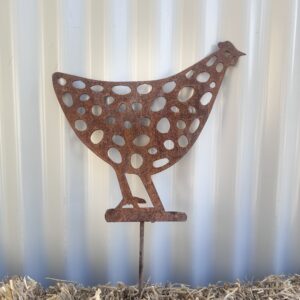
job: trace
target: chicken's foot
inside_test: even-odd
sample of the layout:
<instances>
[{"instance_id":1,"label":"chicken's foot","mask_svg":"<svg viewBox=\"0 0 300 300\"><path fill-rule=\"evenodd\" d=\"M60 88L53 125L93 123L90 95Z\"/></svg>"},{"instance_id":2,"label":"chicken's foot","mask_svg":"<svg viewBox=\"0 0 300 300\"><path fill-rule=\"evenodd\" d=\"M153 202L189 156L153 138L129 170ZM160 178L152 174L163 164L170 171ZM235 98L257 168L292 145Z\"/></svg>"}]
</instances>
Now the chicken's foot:
<instances>
[{"instance_id":1,"label":"chicken's foot","mask_svg":"<svg viewBox=\"0 0 300 300\"><path fill-rule=\"evenodd\" d=\"M134 209L135 208L139 208L139 204L143 204L147 202L143 199L138 197L134 197L131 192L130 188L128 184L127 179L125 174L120 172L116 172L120 187L123 198L116 208L118 209L122 208L127 205L132 205Z\"/></svg>"}]
</instances>

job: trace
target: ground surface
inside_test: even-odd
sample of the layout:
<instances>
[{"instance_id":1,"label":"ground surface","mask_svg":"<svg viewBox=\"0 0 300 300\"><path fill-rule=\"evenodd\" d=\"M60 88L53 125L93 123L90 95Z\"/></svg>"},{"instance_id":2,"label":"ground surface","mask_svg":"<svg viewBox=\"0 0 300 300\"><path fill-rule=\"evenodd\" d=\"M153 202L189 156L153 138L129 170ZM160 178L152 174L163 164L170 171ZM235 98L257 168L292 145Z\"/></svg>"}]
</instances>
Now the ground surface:
<instances>
[{"instance_id":1,"label":"ground surface","mask_svg":"<svg viewBox=\"0 0 300 300\"><path fill-rule=\"evenodd\" d=\"M120 284L117 286L105 286L101 285L93 287L84 287L80 285L69 282L64 282L60 281L46 289L42 288L37 282L28 277L23 278L19 277L8 278L0 282L0 299L16 299L20 300L41 299L61 300L84 299L98 300L103 299L195 299L199 300L206 299L265 299L269 300L274 299L300 299L300 274L287 277L281 276L270 276L261 281L249 283L242 283L238 282L215 285L193 289L183 285L153 286L146 286L140 298L138 295L138 291L136 287Z\"/></svg>"}]
</instances>

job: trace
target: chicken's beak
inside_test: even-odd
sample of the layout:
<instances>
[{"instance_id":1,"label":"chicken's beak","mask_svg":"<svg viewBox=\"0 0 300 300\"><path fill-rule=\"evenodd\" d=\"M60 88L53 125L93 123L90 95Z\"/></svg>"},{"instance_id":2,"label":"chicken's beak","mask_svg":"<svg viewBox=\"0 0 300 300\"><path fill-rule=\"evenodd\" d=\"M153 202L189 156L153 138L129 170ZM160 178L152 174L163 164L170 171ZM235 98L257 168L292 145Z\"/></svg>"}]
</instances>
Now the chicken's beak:
<instances>
[{"instance_id":1,"label":"chicken's beak","mask_svg":"<svg viewBox=\"0 0 300 300\"><path fill-rule=\"evenodd\" d=\"M246 54L240 51L239 50L237 54L238 56L242 56L246 55Z\"/></svg>"}]
</instances>

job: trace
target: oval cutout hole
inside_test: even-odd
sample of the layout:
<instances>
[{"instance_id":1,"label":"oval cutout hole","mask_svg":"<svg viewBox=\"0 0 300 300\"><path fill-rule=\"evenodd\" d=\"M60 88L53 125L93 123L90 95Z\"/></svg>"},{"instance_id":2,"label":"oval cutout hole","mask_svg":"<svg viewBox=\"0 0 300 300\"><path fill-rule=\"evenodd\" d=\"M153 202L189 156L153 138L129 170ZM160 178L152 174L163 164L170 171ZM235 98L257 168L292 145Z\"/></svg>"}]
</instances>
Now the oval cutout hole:
<instances>
[{"instance_id":1,"label":"oval cutout hole","mask_svg":"<svg viewBox=\"0 0 300 300\"><path fill-rule=\"evenodd\" d=\"M103 87L100 85L93 85L93 87L92 85L90 89L92 90L92 91L97 93L103 91Z\"/></svg>"},{"instance_id":2,"label":"oval cutout hole","mask_svg":"<svg viewBox=\"0 0 300 300\"><path fill-rule=\"evenodd\" d=\"M179 146L183 148L187 147L188 143L188 140L186 136L184 135L183 135L179 137L178 142Z\"/></svg>"},{"instance_id":3,"label":"oval cutout hole","mask_svg":"<svg viewBox=\"0 0 300 300\"><path fill-rule=\"evenodd\" d=\"M106 105L111 105L114 101L116 99L112 98L114 97L108 96L106 98L105 96L105 101Z\"/></svg>"},{"instance_id":4,"label":"oval cutout hole","mask_svg":"<svg viewBox=\"0 0 300 300\"><path fill-rule=\"evenodd\" d=\"M191 70L187 72L185 76L186 76L186 78L190 79L193 75L195 73L193 72L195 71Z\"/></svg>"},{"instance_id":5,"label":"oval cutout hole","mask_svg":"<svg viewBox=\"0 0 300 300\"><path fill-rule=\"evenodd\" d=\"M173 81L169 82L168 82L163 85L163 89L162 87L164 93L168 93L172 92L175 88L176 87L176 83Z\"/></svg>"},{"instance_id":6,"label":"oval cutout hole","mask_svg":"<svg viewBox=\"0 0 300 300\"><path fill-rule=\"evenodd\" d=\"M77 108L77 112L80 116L81 115L85 114L86 111L84 107L81 107Z\"/></svg>"},{"instance_id":7,"label":"oval cutout hole","mask_svg":"<svg viewBox=\"0 0 300 300\"><path fill-rule=\"evenodd\" d=\"M197 81L203 83L208 81L210 77L210 74L207 72L203 72L199 74L198 73L197 80Z\"/></svg>"},{"instance_id":8,"label":"oval cutout hole","mask_svg":"<svg viewBox=\"0 0 300 300\"><path fill-rule=\"evenodd\" d=\"M186 127L186 123L182 120L178 120L176 124L177 128L180 129L184 129Z\"/></svg>"},{"instance_id":9,"label":"oval cutout hole","mask_svg":"<svg viewBox=\"0 0 300 300\"><path fill-rule=\"evenodd\" d=\"M96 116L100 116L102 112L102 108L98 105L93 105L91 110L93 115Z\"/></svg>"},{"instance_id":10,"label":"oval cutout hole","mask_svg":"<svg viewBox=\"0 0 300 300\"><path fill-rule=\"evenodd\" d=\"M151 111L156 112L160 111L165 107L166 103L166 99L163 97L159 97L155 99L152 103L151 107Z\"/></svg>"},{"instance_id":11,"label":"oval cutout hole","mask_svg":"<svg viewBox=\"0 0 300 300\"><path fill-rule=\"evenodd\" d=\"M196 108L193 106L189 106L188 109L189 113L194 114L196 113Z\"/></svg>"},{"instance_id":12,"label":"oval cutout hole","mask_svg":"<svg viewBox=\"0 0 300 300\"><path fill-rule=\"evenodd\" d=\"M171 150L174 149L174 142L171 140L168 140L164 141L164 146L167 150Z\"/></svg>"},{"instance_id":13,"label":"oval cutout hole","mask_svg":"<svg viewBox=\"0 0 300 300\"><path fill-rule=\"evenodd\" d=\"M145 94L147 94L151 92L152 88L153 87L149 84L142 84L137 87L137 92L142 95Z\"/></svg>"},{"instance_id":14,"label":"oval cutout hole","mask_svg":"<svg viewBox=\"0 0 300 300\"><path fill-rule=\"evenodd\" d=\"M222 71L224 67L224 66L222 63L218 63L216 67L216 71L220 73L221 71L222 73Z\"/></svg>"},{"instance_id":15,"label":"oval cutout hole","mask_svg":"<svg viewBox=\"0 0 300 300\"><path fill-rule=\"evenodd\" d=\"M101 141L104 135L103 131L101 130L95 130L91 135L91 137L90 138L92 143L95 144L99 144Z\"/></svg>"},{"instance_id":16,"label":"oval cutout hole","mask_svg":"<svg viewBox=\"0 0 300 300\"><path fill-rule=\"evenodd\" d=\"M142 104L138 102L134 102L133 104L132 102L132 110L134 111L138 111L142 110Z\"/></svg>"},{"instance_id":17,"label":"oval cutout hole","mask_svg":"<svg viewBox=\"0 0 300 300\"><path fill-rule=\"evenodd\" d=\"M162 118L162 120L161 118L157 124L156 129L161 133L168 133L170 129L170 123L168 119L166 118Z\"/></svg>"},{"instance_id":18,"label":"oval cutout hole","mask_svg":"<svg viewBox=\"0 0 300 300\"><path fill-rule=\"evenodd\" d=\"M130 87L123 85L117 85L119 86L114 86L112 89L112 91L116 94L121 95L125 95L130 93L131 91Z\"/></svg>"},{"instance_id":19,"label":"oval cutout hole","mask_svg":"<svg viewBox=\"0 0 300 300\"><path fill-rule=\"evenodd\" d=\"M148 153L152 155L153 155L157 154L158 150L156 149L158 148L152 147L148 149Z\"/></svg>"},{"instance_id":20,"label":"oval cutout hole","mask_svg":"<svg viewBox=\"0 0 300 300\"><path fill-rule=\"evenodd\" d=\"M59 85L64 86L65 86L67 81L66 80L66 79L62 77L57 80L57 81Z\"/></svg>"},{"instance_id":21,"label":"oval cutout hole","mask_svg":"<svg viewBox=\"0 0 300 300\"><path fill-rule=\"evenodd\" d=\"M118 108L119 112L125 112L126 110L126 104L123 103L119 105L119 110Z\"/></svg>"},{"instance_id":22,"label":"oval cutout hole","mask_svg":"<svg viewBox=\"0 0 300 300\"><path fill-rule=\"evenodd\" d=\"M208 92L207 92L201 97L200 102L202 105L206 105L211 101L212 97L212 93Z\"/></svg>"},{"instance_id":23,"label":"oval cutout hole","mask_svg":"<svg viewBox=\"0 0 300 300\"><path fill-rule=\"evenodd\" d=\"M126 121L124 122L124 126L127 130L128 129L132 128L132 125L130 121Z\"/></svg>"},{"instance_id":24,"label":"oval cutout hole","mask_svg":"<svg viewBox=\"0 0 300 300\"><path fill-rule=\"evenodd\" d=\"M123 137L119 135L113 135L112 140L115 144L119 146L123 146L125 145L125 141Z\"/></svg>"},{"instance_id":25,"label":"oval cutout hole","mask_svg":"<svg viewBox=\"0 0 300 300\"><path fill-rule=\"evenodd\" d=\"M86 85L85 84L83 81L79 80L75 81L72 82L73 87L77 88L78 89L84 89Z\"/></svg>"},{"instance_id":26,"label":"oval cutout hole","mask_svg":"<svg viewBox=\"0 0 300 300\"><path fill-rule=\"evenodd\" d=\"M200 124L200 123L199 119L194 119L189 128L190 133L195 133L198 128Z\"/></svg>"},{"instance_id":27,"label":"oval cutout hole","mask_svg":"<svg viewBox=\"0 0 300 300\"><path fill-rule=\"evenodd\" d=\"M139 154L135 153L131 155L131 164L133 168L137 169L141 167L143 163L143 157Z\"/></svg>"},{"instance_id":28,"label":"oval cutout hole","mask_svg":"<svg viewBox=\"0 0 300 300\"><path fill-rule=\"evenodd\" d=\"M141 135L140 135L133 140L133 144L140 147L147 146L145 145L149 144L150 140L150 137L144 134L143 134Z\"/></svg>"},{"instance_id":29,"label":"oval cutout hole","mask_svg":"<svg viewBox=\"0 0 300 300\"><path fill-rule=\"evenodd\" d=\"M215 82L211 82L210 84L210 88L215 88L216 84Z\"/></svg>"},{"instance_id":30,"label":"oval cutout hole","mask_svg":"<svg viewBox=\"0 0 300 300\"><path fill-rule=\"evenodd\" d=\"M112 161L117 164L120 164L122 161L122 157L120 151L115 148L110 148L108 151L108 156L111 160Z\"/></svg>"},{"instance_id":31,"label":"oval cutout hole","mask_svg":"<svg viewBox=\"0 0 300 300\"><path fill-rule=\"evenodd\" d=\"M80 101L88 101L90 98L91 97L87 94L82 94L80 97Z\"/></svg>"},{"instance_id":32,"label":"oval cutout hole","mask_svg":"<svg viewBox=\"0 0 300 300\"><path fill-rule=\"evenodd\" d=\"M79 131L85 131L87 129L87 125L85 121L81 120L76 120L75 123L75 128Z\"/></svg>"},{"instance_id":33,"label":"oval cutout hole","mask_svg":"<svg viewBox=\"0 0 300 300\"><path fill-rule=\"evenodd\" d=\"M63 94L62 98L63 102L67 107L71 107L73 104L73 99L71 94L70 93L67 93Z\"/></svg>"},{"instance_id":34,"label":"oval cutout hole","mask_svg":"<svg viewBox=\"0 0 300 300\"><path fill-rule=\"evenodd\" d=\"M165 166L167 163L168 165L169 159L167 158L162 158L164 159L160 159L153 162L153 166L156 168L159 168Z\"/></svg>"},{"instance_id":35,"label":"oval cutout hole","mask_svg":"<svg viewBox=\"0 0 300 300\"><path fill-rule=\"evenodd\" d=\"M106 123L109 125L111 125L115 124L115 118L113 117L109 117L106 119Z\"/></svg>"},{"instance_id":36,"label":"oval cutout hole","mask_svg":"<svg viewBox=\"0 0 300 300\"><path fill-rule=\"evenodd\" d=\"M214 65L217 59L217 58L218 57L214 56L212 57L207 61L206 65L210 67L210 66Z\"/></svg>"},{"instance_id":37,"label":"oval cutout hole","mask_svg":"<svg viewBox=\"0 0 300 300\"><path fill-rule=\"evenodd\" d=\"M181 102L185 102L191 98L193 96L194 92L194 88L190 87L184 87L179 91L178 96L178 100Z\"/></svg>"},{"instance_id":38,"label":"oval cutout hole","mask_svg":"<svg viewBox=\"0 0 300 300\"><path fill-rule=\"evenodd\" d=\"M171 109L171 111L175 113L179 113L179 108L176 106L172 106Z\"/></svg>"},{"instance_id":39,"label":"oval cutout hole","mask_svg":"<svg viewBox=\"0 0 300 300\"><path fill-rule=\"evenodd\" d=\"M142 117L140 120L140 124L143 126L147 127L150 126L151 121L150 118L146 117Z\"/></svg>"}]
</instances>

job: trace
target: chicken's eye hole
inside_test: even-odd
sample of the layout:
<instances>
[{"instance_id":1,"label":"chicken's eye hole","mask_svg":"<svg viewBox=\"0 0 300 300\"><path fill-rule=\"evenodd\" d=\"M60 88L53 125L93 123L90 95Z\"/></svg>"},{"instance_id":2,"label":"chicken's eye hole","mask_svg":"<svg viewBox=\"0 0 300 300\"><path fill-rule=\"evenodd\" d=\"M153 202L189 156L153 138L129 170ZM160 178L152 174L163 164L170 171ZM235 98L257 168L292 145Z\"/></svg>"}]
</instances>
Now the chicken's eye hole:
<instances>
[{"instance_id":1,"label":"chicken's eye hole","mask_svg":"<svg viewBox=\"0 0 300 300\"><path fill-rule=\"evenodd\" d=\"M225 57L230 57L231 55L231 54L227 49L224 53Z\"/></svg>"}]
</instances>

